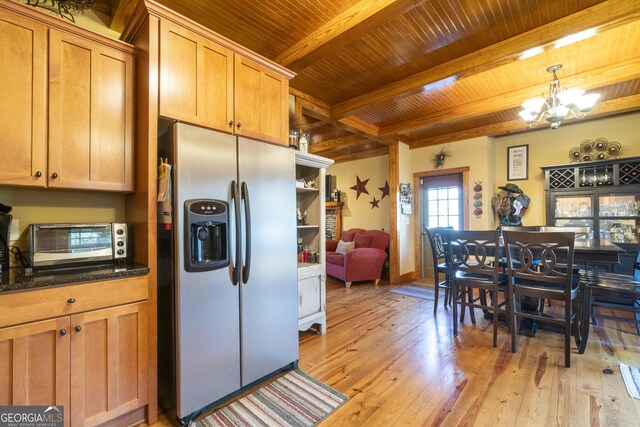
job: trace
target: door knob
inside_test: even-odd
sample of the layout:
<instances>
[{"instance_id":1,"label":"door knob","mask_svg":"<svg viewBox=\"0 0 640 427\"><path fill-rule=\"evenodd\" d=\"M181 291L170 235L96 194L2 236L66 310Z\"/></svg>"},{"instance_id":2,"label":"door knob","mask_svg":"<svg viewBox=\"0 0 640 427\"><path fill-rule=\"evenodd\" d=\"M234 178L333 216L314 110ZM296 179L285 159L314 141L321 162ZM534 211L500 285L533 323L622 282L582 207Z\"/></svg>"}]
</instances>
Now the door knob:
<instances>
[{"instance_id":1,"label":"door knob","mask_svg":"<svg viewBox=\"0 0 640 427\"><path fill-rule=\"evenodd\" d=\"M54 179L58 178L58 174L54 172L51 176L52 179Z\"/></svg>"},{"instance_id":2,"label":"door knob","mask_svg":"<svg viewBox=\"0 0 640 427\"><path fill-rule=\"evenodd\" d=\"M42 177L42 173L41 171L37 171L35 174L35 177L38 178Z\"/></svg>"},{"instance_id":3,"label":"door knob","mask_svg":"<svg viewBox=\"0 0 640 427\"><path fill-rule=\"evenodd\" d=\"M241 128L241 124L239 121L236 126L237 126L237 129L240 129Z\"/></svg>"},{"instance_id":4,"label":"door knob","mask_svg":"<svg viewBox=\"0 0 640 427\"><path fill-rule=\"evenodd\" d=\"M80 327L82 326L75 326L75 328L74 328L76 332L80 332L82 328Z\"/></svg>"},{"instance_id":5,"label":"door knob","mask_svg":"<svg viewBox=\"0 0 640 427\"><path fill-rule=\"evenodd\" d=\"M61 336L65 336L67 332L66 329L61 329L59 332L59 333Z\"/></svg>"},{"instance_id":6,"label":"door knob","mask_svg":"<svg viewBox=\"0 0 640 427\"><path fill-rule=\"evenodd\" d=\"M229 121L228 124L231 129L233 126L233 121Z\"/></svg>"},{"instance_id":7,"label":"door knob","mask_svg":"<svg viewBox=\"0 0 640 427\"><path fill-rule=\"evenodd\" d=\"M71 298L67 300L67 303L71 304L76 302L76 299L75 298Z\"/></svg>"}]
</instances>

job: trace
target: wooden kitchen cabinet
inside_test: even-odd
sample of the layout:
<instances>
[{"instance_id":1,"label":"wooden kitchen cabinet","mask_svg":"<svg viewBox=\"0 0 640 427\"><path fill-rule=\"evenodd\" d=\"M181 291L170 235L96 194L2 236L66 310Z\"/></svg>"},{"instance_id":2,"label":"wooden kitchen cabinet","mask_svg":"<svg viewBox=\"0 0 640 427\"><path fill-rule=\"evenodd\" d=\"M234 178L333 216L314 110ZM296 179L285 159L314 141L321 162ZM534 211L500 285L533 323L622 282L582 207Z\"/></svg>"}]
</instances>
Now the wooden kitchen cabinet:
<instances>
[{"instance_id":1,"label":"wooden kitchen cabinet","mask_svg":"<svg viewBox=\"0 0 640 427\"><path fill-rule=\"evenodd\" d=\"M0 9L0 81L4 82L0 95L0 122L2 150L2 168L0 168L0 184L46 186L46 105L46 26L13 13Z\"/></svg>"},{"instance_id":2,"label":"wooden kitchen cabinet","mask_svg":"<svg viewBox=\"0 0 640 427\"><path fill-rule=\"evenodd\" d=\"M49 124L48 187L132 191L133 187L133 55L56 29L50 29L49 38Z\"/></svg>"},{"instance_id":3,"label":"wooden kitchen cabinet","mask_svg":"<svg viewBox=\"0 0 640 427\"><path fill-rule=\"evenodd\" d=\"M233 97L233 52L182 27L163 20L161 24L160 87L160 115L225 131L233 131Z\"/></svg>"},{"instance_id":4,"label":"wooden kitchen cabinet","mask_svg":"<svg viewBox=\"0 0 640 427\"><path fill-rule=\"evenodd\" d=\"M5 84L0 92L0 126L2 130L3 166L0 172L0 184L99 190L133 191L133 104L134 48L41 13L15 2L1 2L0 7L0 78Z\"/></svg>"},{"instance_id":5,"label":"wooden kitchen cabinet","mask_svg":"<svg viewBox=\"0 0 640 427\"><path fill-rule=\"evenodd\" d=\"M0 406L25 405L37 405L41 406L60 405L65 406L65 411L69 409L70 377L69 373L70 365L70 317L64 317L0 329ZM69 427L69 418L66 412L65 417L65 425Z\"/></svg>"},{"instance_id":6,"label":"wooden kitchen cabinet","mask_svg":"<svg viewBox=\"0 0 640 427\"><path fill-rule=\"evenodd\" d=\"M134 277L55 287L38 290L0 294L0 307L4 307L0 316L0 405L65 405L65 426L90 426L101 424L137 410L148 404L148 280L146 275Z\"/></svg>"},{"instance_id":7,"label":"wooden kitchen cabinet","mask_svg":"<svg viewBox=\"0 0 640 427\"><path fill-rule=\"evenodd\" d=\"M285 75L265 65L267 61L262 58L260 63L249 58L253 53L246 51L246 55L239 53L240 47L202 28L188 28L195 25L185 21L183 26L167 20L160 20L160 56L159 115L200 125L214 129L268 142L284 145L288 145L288 80L292 75ZM229 48L223 45L229 43Z\"/></svg>"},{"instance_id":8,"label":"wooden kitchen cabinet","mask_svg":"<svg viewBox=\"0 0 640 427\"><path fill-rule=\"evenodd\" d=\"M236 54L235 65L235 132L240 135L283 145L288 145L288 79L247 58Z\"/></svg>"},{"instance_id":9,"label":"wooden kitchen cabinet","mask_svg":"<svg viewBox=\"0 0 640 427\"><path fill-rule=\"evenodd\" d=\"M146 344L147 328L147 302L88 312L71 316L71 426L93 426L127 413L147 403L147 348Z\"/></svg>"}]
</instances>

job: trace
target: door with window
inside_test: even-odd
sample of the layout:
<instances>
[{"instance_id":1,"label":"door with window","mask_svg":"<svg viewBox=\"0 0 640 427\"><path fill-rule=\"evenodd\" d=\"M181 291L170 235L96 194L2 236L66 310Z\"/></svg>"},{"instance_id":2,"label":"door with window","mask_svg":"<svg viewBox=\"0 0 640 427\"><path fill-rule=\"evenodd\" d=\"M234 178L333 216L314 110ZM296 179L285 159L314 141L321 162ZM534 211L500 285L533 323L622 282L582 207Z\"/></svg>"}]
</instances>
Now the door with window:
<instances>
[{"instance_id":1,"label":"door with window","mask_svg":"<svg viewBox=\"0 0 640 427\"><path fill-rule=\"evenodd\" d=\"M425 231L426 227L445 227L450 226L457 230L463 229L463 177L462 173L447 174L423 177L420 179L421 221L422 238L421 251L421 276L433 278L434 270L431 248Z\"/></svg>"}]
</instances>

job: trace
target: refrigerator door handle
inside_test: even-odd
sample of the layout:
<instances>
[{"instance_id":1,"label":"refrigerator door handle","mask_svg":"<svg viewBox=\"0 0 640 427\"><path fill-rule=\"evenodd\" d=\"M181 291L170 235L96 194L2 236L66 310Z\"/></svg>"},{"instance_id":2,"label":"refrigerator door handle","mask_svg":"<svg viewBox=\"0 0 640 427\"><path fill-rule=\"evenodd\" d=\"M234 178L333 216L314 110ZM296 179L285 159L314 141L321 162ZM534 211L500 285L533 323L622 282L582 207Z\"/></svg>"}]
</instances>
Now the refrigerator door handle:
<instances>
[{"instance_id":1,"label":"refrigerator door handle","mask_svg":"<svg viewBox=\"0 0 640 427\"><path fill-rule=\"evenodd\" d=\"M241 197L244 202L244 210L246 227L245 240L245 260L244 265L242 271L242 281L245 285L249 278L250 273L251 259L251 222L250 207L248 187L246 182L242 182L241 187Z\"/></svg>"},{"instance_id":2,"label":"refrigerator door handle","mask_svg":"<svg viewBox=\"0 0 640 427\"><path fill-rule=\"evenodd\" d=\"M240 280L240 267L241 263L240 259L241 255L241 246L240 242L241 236L241 226L240 222L241 218L240 213L240 198L239 189L236 181L234 179L231 183L231 198L233 203L235 216L235 235L236 239L235 250L235 258L232 271L232 282L234 286L237 286Z\"/></svg>"}]
</instances>

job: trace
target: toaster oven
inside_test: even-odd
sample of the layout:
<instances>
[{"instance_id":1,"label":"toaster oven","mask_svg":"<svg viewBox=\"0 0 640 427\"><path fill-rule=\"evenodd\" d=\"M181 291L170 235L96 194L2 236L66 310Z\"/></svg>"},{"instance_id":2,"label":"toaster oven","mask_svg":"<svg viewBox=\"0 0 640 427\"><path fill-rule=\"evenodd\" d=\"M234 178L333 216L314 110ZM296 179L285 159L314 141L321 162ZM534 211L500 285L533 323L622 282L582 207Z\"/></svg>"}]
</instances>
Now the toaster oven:
<instances>
[{"instance_id":1,"label":"toaster oven","mask_svg":"<svg viewBox=\"0 0 640 427\"><path fill-rule=\"evenodd\" d=\"M38 267L82 263L88 263L111 260L123 259L127 257L127 225L123 223L86 223L82 224L30 224L28 230L29 252L29 259L31 267Z\"/></svg>"}]
</instances>

